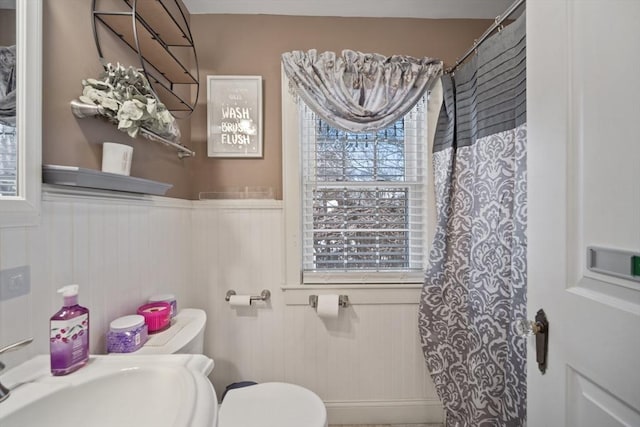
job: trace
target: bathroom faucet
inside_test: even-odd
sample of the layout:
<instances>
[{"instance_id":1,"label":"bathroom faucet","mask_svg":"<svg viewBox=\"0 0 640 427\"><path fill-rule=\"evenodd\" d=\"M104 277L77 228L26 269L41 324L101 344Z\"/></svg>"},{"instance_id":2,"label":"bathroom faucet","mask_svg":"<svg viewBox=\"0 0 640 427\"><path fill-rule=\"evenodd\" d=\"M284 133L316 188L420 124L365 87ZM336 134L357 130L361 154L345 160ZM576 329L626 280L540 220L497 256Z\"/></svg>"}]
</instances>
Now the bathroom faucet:
<instances>
[{"instance_id":1,"label":"bathroom faucet","mask_svg":"<svg viewBox=\"0 0 640 427\"><path fill-rule=\"evenodd\" d=\"M30 338L23 340L13 344L0 348L0 355L4 353L16 350L29 344L33 341L33 338ZM8 398L10 394L10 390L3 386L0 382L0 402L1 402ZM5 368L5 365L0 361L0 372Z\"/></svg>"}]
</instances>

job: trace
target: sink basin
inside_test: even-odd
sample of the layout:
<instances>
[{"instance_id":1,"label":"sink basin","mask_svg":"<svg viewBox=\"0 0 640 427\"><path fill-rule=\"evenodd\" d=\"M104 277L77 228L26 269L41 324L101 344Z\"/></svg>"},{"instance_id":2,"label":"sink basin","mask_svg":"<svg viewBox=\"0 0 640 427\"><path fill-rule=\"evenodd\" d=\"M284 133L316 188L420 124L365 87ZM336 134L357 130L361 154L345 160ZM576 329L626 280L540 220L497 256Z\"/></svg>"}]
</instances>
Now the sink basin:
<instances>
[{"instance_id":1,"label":"sink basin","mask_svg":"<svg viewBox=\"0 0 640 427\"><path fill-rule=\"evenodd\" d=\"M49 356L39 356L15 368L0 378L2 383L12 389L11 396L4 402L0 403L0 426L5 427L43 426L60 427L76 424L97 427L117 426L190 427L214 427L217 416L217 396L206 376L212 369L213 361L201 355L164 355L160 356L93 356L87 366L74 373L61 377L54 377L49 374Z\"/></svg>"}]
</instances>

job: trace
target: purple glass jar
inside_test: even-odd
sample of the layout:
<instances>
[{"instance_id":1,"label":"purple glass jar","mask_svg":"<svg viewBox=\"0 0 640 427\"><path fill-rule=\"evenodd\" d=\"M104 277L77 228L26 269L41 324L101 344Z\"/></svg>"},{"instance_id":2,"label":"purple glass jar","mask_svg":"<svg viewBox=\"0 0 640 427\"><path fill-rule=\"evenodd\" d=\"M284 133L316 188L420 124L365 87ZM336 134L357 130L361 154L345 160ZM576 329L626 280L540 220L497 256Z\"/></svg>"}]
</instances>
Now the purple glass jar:
<instances>
[{"instance_id":1,"label":"purple glass jar","mask_svg":"<svg viewBox=\"0 0 640 427\"><path fill-rule=\"evenodd\" d=\"M107 335L107 353L128 353L133 352L139 349L144 345L148 338L148 330L143 316L139 315L128 315L114 320L110 324L110 329Z\"/></svg>"}]
</instances>

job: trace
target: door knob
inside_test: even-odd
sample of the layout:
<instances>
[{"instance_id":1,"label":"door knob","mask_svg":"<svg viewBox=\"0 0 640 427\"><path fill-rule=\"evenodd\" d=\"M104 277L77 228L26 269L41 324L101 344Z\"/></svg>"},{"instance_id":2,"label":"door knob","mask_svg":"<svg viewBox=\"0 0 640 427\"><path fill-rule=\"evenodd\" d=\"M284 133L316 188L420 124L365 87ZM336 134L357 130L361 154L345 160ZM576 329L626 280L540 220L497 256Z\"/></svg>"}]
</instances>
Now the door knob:
<instances>
[{"instance_id":1,"label":"door knob","mask_svg":"<svg viewBox=\"0 0 640 427\"><path fill-rule=\"evenodd\" d=\"M535 321L525 320L527 319L522 319L515 322L515 327L517 335L524 337L533 336L539 333L542 333L544 329L543 325Z\"/></svg>"},{"instance_id":2,"label":"door knob","mask_svg":"<svg viewBox=\"0 0 640 427\"><path fill-rule=\"evenodd\" d=\"M514 326L517 334L522 337L535 336L536 342L536 359L540 371L543 375L546 370L547 351L548 343L549 324L546 315L541 308L537 313L534 321L523 319L517 320Z\"/></svg>"}]
</instances>

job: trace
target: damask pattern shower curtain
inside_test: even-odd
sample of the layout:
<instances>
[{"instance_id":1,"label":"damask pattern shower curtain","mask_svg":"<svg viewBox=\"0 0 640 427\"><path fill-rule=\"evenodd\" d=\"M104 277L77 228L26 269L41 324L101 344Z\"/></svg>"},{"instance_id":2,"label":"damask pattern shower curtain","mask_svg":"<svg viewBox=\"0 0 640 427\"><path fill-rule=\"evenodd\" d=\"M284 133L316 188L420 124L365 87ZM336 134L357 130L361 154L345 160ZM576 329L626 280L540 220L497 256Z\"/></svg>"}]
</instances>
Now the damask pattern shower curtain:
<instances>
[{"instance_id":1,"label":"damask pattern shower curtain","mask_svg":"<svg viewBox=\"0 0 640 427\"><path fill-rule=\"evenodd\" d=\"M434 166L438 221L420 302L419 325L425 359L445 409L447 427L525 426L526 395L525 340L515 335L514 320L526 318L526 114L525 15L483 43L470 61L451 75L443 76L444 100L439 119L434 146Z\"/></svg>"}]
</instances>

